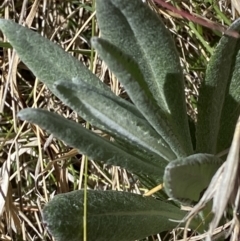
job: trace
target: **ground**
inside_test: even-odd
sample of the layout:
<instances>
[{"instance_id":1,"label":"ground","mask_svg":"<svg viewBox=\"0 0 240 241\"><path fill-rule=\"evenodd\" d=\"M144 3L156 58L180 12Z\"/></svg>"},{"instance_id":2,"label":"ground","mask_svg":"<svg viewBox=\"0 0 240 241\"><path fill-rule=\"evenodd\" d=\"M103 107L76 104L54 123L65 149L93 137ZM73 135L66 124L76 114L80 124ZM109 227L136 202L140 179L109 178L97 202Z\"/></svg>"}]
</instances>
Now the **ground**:
<instances>
[{"instance_id":1,"label":"ground","mask_svg":"<svg viewBox=\"0 0 240 241\"><path fill-rule=\"evenodd\" d=\"M85 156L80 155L76 151L50 135L36 126L21 122L16 116L21 109L28 107L44 108L55 112L86 125L85 121L70 109L62 104L31 72L18 58L7 42L4 36L0 32L0 144L0 178L7 164L10 164L10 183L6 199L0 203L0 240L54 240L46 230L42 222L41 211L44 205L56 194L83 188L102 189L123 190L138 193L142 193L146 191L142 185L129 173L125 170L115 167L106 166L91 160L88 161L88 180L84 179L84 164ZM124 90L115 77L106 66L91 49L90 37L99 35L94 9L94 1L76 1L72 0L58 1L18 1L4 1L0 7L0 18L12 19L17 22L24 24L60 45L64 49L70 52L94 72L99 78L110 86L113 92L124 98L128 98ZM208 28L189 21L177 13L162 7L149 0L147 4L163 18L165 24L170 30L178 48L185 76L185 90L189 116L196 122L197 116L196 104L199 87L204 78L205 69L211 55L222 33L216 30L212 23L227 26L237 18L237 1L214 1L210 0L200 1L196 0L170 1L169 3L177 8L187 12L194 16L208 20ZM93 130L102 135L101 131Z\"/></svg>"}]
</instances>

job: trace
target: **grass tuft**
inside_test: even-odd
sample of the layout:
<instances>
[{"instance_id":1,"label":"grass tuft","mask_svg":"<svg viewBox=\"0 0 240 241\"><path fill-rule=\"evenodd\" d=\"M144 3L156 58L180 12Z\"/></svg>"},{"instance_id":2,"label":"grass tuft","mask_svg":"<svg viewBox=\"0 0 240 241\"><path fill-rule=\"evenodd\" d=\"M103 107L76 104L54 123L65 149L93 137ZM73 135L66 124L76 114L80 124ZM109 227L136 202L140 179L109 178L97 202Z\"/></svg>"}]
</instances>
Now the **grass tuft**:
<instances>
[{"instance_id":1,"label":"grass tuft","mask_svg":"<svg viewBox=\"0 0 240 241\"><path fill-rule=\"evenodd\" d=\"M75 151L36 126L20 121L17 117L17 112L27 107L32 107L48 109L80 123L85 126L89 126L77 114L60 102L31 72L19 59L4 36L0 32L0 148L0 182L1 190L5 195L0 194L0 240L53 240L42 222L41 211L44 205L57 194L79 189L86 187L92 189L127 191L137 193L142 193L146 191L133 175L118 167L110 167L87 159ZM109 85L114 93L128 99L124 90L115 77L90 47L90 37L99 35L95 15L93 1L77 1L73 0L57 1L14 1L4 1L0 6L0 18L11 19L25 25L56 43L69 52L88 67L103 81ZM166 25L170 30L178 48L185 77L185 91L189 116L196 122L197 116L196 102L198 97L198 89L204 77L206 66L213 51L222 33L189 21L177 14L156 4L153 0L148 0L147 4L163 18ZM203 1L191 0L178 1L172 0L170 4L195 16L207 19L214 23L228 25L237 17L240 6L236 0L231 2L207 0ZM160 240L160 236L156 236L154 240ZM100 134L99 130L89 127Z\"/></svg>"}]
</instances>

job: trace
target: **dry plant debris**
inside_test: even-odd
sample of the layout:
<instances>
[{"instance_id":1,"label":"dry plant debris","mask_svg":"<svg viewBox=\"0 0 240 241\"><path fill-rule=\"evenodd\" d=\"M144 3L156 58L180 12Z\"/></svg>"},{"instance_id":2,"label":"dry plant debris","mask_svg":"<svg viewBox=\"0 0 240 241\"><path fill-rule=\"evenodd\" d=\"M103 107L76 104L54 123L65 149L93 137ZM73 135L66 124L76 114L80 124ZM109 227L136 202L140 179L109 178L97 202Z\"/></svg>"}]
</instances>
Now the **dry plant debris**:
<instances>
[{"instance_id":1,"label":"dry plant debris","mask_svg":"<svg viewBox=\"0 0 240 241\"><path fill-rule=\"evenodd\" d=\"M19 59L15 52L6 44L7 40L0 34L0 171L0 183L1 187L0 208L0 240L53 240L46 230L42 222L41 215L42 207L56 194L84 188L84 157L60 141L53 138L37 127L29 124L20 122L16 117L17 113L22 109L28 107L37 107L51 110L85 125L87 124L70 109L63 105L39 80L35 78L29 70ZM26 26L57 43L66 50L70 52L98 75L102 81L106 82L117 95L127 98L124 90L117 80L102 62L98 59L97 55L91 56L90 37L99 34L97 28L93 28L95 20L94 2L86 0L77 1L71 0L59 1L35 0L28 1L4 0L0 6L0 18L12 19ZM204 75L205 68L213 49L222 34L192 23L171 12L156 5L153 1L149 0L147 4L163 17L165 23L172 33L179 51L186 78L186 99L188 106L188 113L195 122L197 115L196 102L198 94L198 88ZM137 193L141 193L145 191L133 175L117 167L109 167L89 160L88 167L87 187L93 189L107 189L131 191ZM238 1L234 0L232 3L224 1L205 1L189 0L179 1L175 0L168 2L175 6L197 16L201 16L214 22L227 25L235 19L240 8ZM161 240L158 235L155 240ZM101 134L99 130L95 130Z\"/></svg>"}]
</instances>

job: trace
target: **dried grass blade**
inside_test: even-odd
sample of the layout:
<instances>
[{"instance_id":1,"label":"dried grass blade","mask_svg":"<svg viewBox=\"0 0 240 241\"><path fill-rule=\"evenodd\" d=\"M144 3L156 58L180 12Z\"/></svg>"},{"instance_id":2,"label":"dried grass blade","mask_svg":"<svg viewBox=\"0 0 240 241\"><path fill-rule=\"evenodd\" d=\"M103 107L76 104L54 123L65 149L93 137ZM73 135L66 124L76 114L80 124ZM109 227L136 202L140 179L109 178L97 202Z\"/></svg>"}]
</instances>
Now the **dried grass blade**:
<instances>
[{"instance_id":1,"label":"dried grass blade","mask_svg":"<svg viewBox=\"0 0 240 241\"><path fill-rule=\"evenodd\" d=\"M239 163L239 159L240 137L240 118L239 118L236 126L234 135L233 139L225 165L220 182L220 184L213 199L213 205L212 210L215 215L210 225L209 231L210 235L217 226L222 216L229 201L235 185L235 183L237 180L237 172Z\"/></svg>"}]
</instances>

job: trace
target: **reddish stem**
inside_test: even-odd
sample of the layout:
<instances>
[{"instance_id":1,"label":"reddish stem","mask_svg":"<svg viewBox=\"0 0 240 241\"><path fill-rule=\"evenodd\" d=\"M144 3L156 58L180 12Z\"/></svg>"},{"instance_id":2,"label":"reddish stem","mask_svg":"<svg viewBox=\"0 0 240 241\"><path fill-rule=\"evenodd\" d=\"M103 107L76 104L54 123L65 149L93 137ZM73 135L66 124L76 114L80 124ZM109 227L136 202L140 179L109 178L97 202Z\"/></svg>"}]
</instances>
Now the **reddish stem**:
<instances>
[{"instance_id":1,"label":"reddish stem","mask_svg":"<svg viewBox=\"0 0 240 241\"><path fill-rule=\"evenodd\" d=\"M167 9L177 14L190 21L206 27L211 29L216 30L228 35L236 38L240 38L240 34L236 31L228 29L224 26L207 20L193 15L187 12L176 8L170 4L165 2L164 0L153 0L154 2Z\"/></svg>"}]
</instances>

